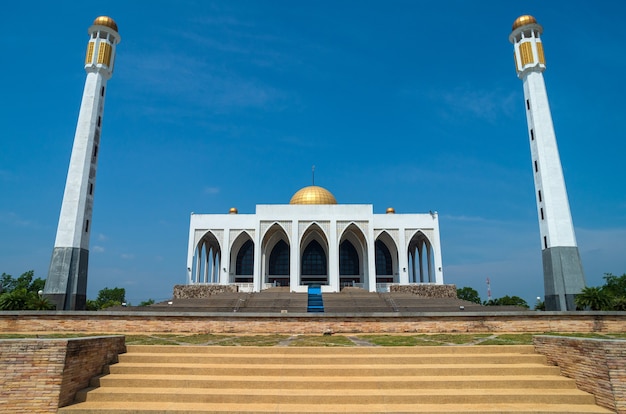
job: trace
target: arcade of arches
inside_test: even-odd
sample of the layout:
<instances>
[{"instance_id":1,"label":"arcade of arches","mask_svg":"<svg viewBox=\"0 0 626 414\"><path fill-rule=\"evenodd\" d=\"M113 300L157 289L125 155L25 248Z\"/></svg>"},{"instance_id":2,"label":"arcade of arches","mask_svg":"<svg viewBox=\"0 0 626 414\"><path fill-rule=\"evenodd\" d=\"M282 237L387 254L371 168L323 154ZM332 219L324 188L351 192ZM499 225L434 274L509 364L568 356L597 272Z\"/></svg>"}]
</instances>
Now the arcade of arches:
<instances>
[{"instance_id":1,"label":"arcade of arches","mask_svg":"<svg viewBox=\"0 0 626 414\"><path fill-rule=\"evenodd\" d=\"M418 214L398 214L390 207L385 214L374 214L372 205L339 205L331 193L320 187L312 186L299 190L288 205L257 205L255 214L241 214L233 207L228 214L191 214L187 262L187 284L237 284L240 290L258 291L275 286L289 286L291 291L303 292L311 285L322 285L322 291L335 292L346 286L357 286L372 291L387 290L390 284L443 283L438 217L436 213Z\"/></svg>"}]
</instances>

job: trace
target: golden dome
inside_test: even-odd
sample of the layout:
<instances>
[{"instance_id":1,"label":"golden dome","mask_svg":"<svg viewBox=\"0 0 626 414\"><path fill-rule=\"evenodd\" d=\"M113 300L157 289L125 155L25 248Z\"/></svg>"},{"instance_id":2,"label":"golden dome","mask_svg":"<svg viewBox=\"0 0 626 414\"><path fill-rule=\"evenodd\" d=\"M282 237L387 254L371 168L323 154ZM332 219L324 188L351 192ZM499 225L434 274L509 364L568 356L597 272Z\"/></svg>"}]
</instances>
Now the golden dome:
<instances>
[{"instance_id":1,"label":"golden dome","mask_svg":"<svg viewBox=\"0 0 626 414\"><path fill-rule=\"evenodd\" d=\"M117 32L118 28L116 22L111 18L107 16L99 16L94 20L93 25L99 25L108 27L112 29Z\"/></svg>"},{"instance_id":2,"label":"golden dome","mask_svg":"<svg viewBox=\"0 0 626 414\"><path fill-rule=\"evenodd\" d=\"M386 214L395 214L395 209L392 207L390 207L386 209Z\"/></svg>"},{"instance_id":3,"label":"golden dome","mask_svg":"<svg viewBox=\"0 0 626 414\"><path fill-rule=\"evenodd\" d=\"M229 214L238 214L238 209L234 207L231 207L229 210Z\"/></svg>"},{"instance_id":4,"label":"golden dome","mask_svg":"<svg viewBox=\"0 0 626 414\"><path fill-rule=\"evenodd\" d=\"M337 204L336 200L332 193L325 189L321 187L317 186L309 186L301 189L294 194L290 200L290 204Z\"/></svg>"},{"instance_id":5,"label":"golden dome","mask_svg":"<svg viewBox=\"0 0 626 414\"><path fill-rule=\"evenodd\" d=\"M529 15L523 15L519 17L518 17L513 24L512 29L513 31L520 27L531 24L537 24L536 20L533 16Z\"/></svg>"}]
</instances>

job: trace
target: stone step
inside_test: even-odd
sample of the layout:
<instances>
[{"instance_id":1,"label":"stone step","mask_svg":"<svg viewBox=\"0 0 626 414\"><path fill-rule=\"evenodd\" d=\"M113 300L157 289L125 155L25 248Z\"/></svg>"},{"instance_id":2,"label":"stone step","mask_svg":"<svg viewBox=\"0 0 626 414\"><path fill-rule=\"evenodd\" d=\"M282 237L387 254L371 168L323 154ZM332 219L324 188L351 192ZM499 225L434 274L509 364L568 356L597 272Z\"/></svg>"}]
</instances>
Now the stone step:
<instances>
[{"instance_id":1,"label":"stone step","mask_svg":"<svg viewBox=\"0 0 626 414\"><path fill-rule=\"evenodd\" d=\"M544 357L534 354L532 346L382 347L273 347L127 346L128 353L119 356L119 363L109 366L106 375L93 379L91 388L80 391L76 396L77 404L58 409L61 414L81 413L85 414L228 413L458 413L609 413L596 405L592 395L576 389L574 381L560 376L559 367L547 366Z\"/></svg>"},{"instance_id":2,"label":"stone step","mask_svg":"<svg viewBox=\"0 0 626 414\"><path fill-rule=\"evenodd\" d=\"M260 364L267 365L312 365L316 366L333 365L386 365L392 364L407 366L413 365L436 364L447 365L462 359L464 364L512 364L529 363L546 364L545 356L533 354L523 355L509 354L487 355L458 354L440 355L436 354L406 355L381 354L377 355L331 355L327 354L303 355L292 354L276 355L242 354L233 355L224 353L220 354L197 354L171 353L166 355L155 352L153 353L141 353L123 354L119 356L119 363L141 363L145 364L154 363L203 364L229 364L255 366Z\"/></svg>"},{"instance_id":3,"label":"stone step","mask_svg":"<svg viewBox=\"0 0 626 414\"><path fill-rule=\"evenodd\" d=\"M256 364L252 366L245 364L203 364L151 363L145 364L125 363L110 366L110 374L126 374L139 373L143 374L198 375L230 375L263 376L269 375L290 377L303 375L312 376L333 376L339 374L346 377L353 376L359 377L364 376L413 376L417 374L427 376L463 376L480 374L493 376L516 375L559 375L559 367L547 366L540 364L457 364L441 365L435 364L405 365L401 366L392 364L334 366L336 365L291 365L287 366L271 364Z\"/></svg>"},{"instance_id":4,"label":"stone step","mask_svg":"<svg viewBox=\"0 0 626 414\"><path fill-rule=\"evenodd\" d=\"M606 414L612 411L593 405L553 404L520 403L516 404L491 402L486 404L395 404L391 403L377 404L346 404L339 407L333 404L320 402L314 405L304 404L239 404L214 404L184 403L136 402L131 405L126 402L86 402L58 409L58 414L72 414L76 413L87 414L199 414L246 413L265 414L269 413L298 414L330 413L397 414L441 413L450 414L481 413L520 414L556 413L573 414Z\"/></svg>"},{"instance_id":5,"label":"stone step","mask_svg":"<svg viewBox=\"0 0 626 414\"><path fill-rule=\"evenodd\" d=\"M300 355L401 355L413 355L470 354L485 354L489 355L500 354L535 354L534 347L530 345L491 345L469 346L435 346L413 347L408 346L386 347L276 347L251 346L239 347L217 346L189 346L167 345L127 345L127 354L144 353L170 353L231 354L287 355L291 354Z\"/></svg>"},{"instance_id":6,"label":"stone step","mask_svg":"<svg viewBox=\"0 0 626 414\"><path fill-rule=\"evenodd\" d=\"M316 404L323 400L332 401L334 405L349 404L383 404L388 401L399 404L486 404L493 400L501 404L530 402L549 404L595 404L594 396L575 389L561 389L557 392L549 389L452 389L393 389L375 390L345 389L336 391L311 389L307 390L279 389L270 390L260 389L247 390L239 389L198 389L194 388L180 389L144 387L133 388L117 387L102 388L82 390L76 395L76 401L98 401L115 402L126 401L130 402L197 403L211 404L215 403L272 404Z\"/></svg>"},{"instance_id":7,"label":"stone step","mask_svg":"<svg viewBox=\"0 0 626 414\"><path fill-rule=\"evenodd\" d=\"M330 377L315 377L303 376L286 379L269 376L246 377L238 376L195 375L178 375L112 374L91 379L91 387L131 387L180 388L231 388L254 389L333 389L337 390L350 388L367 389L455 389L478 388L482 389L509 388L527 389L531 388L548 389L576 389L575 384L570 380L562 377L546 375L520 376L503 376L494 377L479 375L458 377L427 377L423 376L405 377L383 377L367 378L334 376Z\"/></svg>"}]
</instances>

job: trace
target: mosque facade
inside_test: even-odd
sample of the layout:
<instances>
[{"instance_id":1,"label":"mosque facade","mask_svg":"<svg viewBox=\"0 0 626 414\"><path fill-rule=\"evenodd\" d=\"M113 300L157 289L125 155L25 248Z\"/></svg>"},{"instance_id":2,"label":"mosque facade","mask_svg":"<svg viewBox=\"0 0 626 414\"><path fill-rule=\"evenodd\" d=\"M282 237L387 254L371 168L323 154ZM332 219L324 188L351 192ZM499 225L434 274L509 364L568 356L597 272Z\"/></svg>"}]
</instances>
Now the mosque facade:
<instances>
[{"instance_id":1,"label":"mosque facade","mask_svg":"<svg viewBox=\"0 0 626 414\"><path fill-rule=\"evenodd\" d=\"M187 258L187 284L206 284L237 285L240 291L258 292L275 286L289 286L291 292L306 292L311 285L320 285L323 292L337 292L347 286L360 287L369 291L387 291L392 284L443 284L442 260L438 218L437 212L422 214L396 214L394 208L388 208L385 214L374 214L372 204L338 204L333 194L320 186L308 186L295 193L288 204L258 205L254 214L239 214L236 208L231 208L228 214L191 214Z\"/></svg>"}]
</instances>

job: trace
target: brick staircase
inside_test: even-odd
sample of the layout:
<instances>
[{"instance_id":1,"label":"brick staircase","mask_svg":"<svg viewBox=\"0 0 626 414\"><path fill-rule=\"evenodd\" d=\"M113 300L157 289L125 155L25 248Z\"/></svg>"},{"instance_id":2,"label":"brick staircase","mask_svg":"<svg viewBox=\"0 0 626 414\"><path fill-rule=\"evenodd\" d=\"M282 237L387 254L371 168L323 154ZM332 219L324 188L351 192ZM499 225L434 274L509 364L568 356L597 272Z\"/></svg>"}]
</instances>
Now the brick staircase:
<instances>
[{"instance_id":1,"label":"brick staircase","mask_svg":"<svg viewBox=\"0 0 626 414\"><path fill-rule=\"evenodd\" d=\"M573 381L559 375L559 368L547 365L544 357L534 353L533 346L372 347L214 347L192 346L128 346L128 352L119 356L119 363L110 366L107 374L93 379L91 388L78 392L75 404L58 410L60 414L95 413L366 413L607 413L611 412L595 405L594 397L577 389Z\"/></svg>"}]
</instances>

